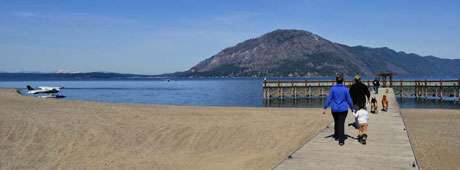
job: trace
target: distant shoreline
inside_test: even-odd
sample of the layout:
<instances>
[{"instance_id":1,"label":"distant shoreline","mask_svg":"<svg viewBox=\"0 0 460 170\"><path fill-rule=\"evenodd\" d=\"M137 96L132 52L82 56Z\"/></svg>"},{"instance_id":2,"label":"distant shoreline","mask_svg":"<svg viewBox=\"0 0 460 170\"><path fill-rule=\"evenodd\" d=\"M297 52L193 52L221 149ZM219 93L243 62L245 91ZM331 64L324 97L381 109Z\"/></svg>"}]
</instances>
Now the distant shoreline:
<instances>
[{"instance_id":1,"label":"distant shoreline","mask_svg":"<svg viewBox=\"0 0 460 170\"><path fill-rule=\"evenodd\" d=\"M299 76L295 76L291 77L287 76L219 76L175 76L153 75L132 74L118 73L94 72L90 72L86 73L0 73L0 81L135 81L180 80L207 80L211 79L215 80L242 79L258 79L262 80L266 78L270 80L304 80L302 79L311 80L332 80L334 76L313 76L309 77ZM423 80L435 80L460 79L459 77L451 76L446 76L442 77L438 76L401 76L394 79L397 80L401 79L414 80L418 79ZM363 80L372 80L376 77L370 76L363 76ZM354 78L351 76L347 76L346 79L352 80Z\"/></svg>"}]
</instances>

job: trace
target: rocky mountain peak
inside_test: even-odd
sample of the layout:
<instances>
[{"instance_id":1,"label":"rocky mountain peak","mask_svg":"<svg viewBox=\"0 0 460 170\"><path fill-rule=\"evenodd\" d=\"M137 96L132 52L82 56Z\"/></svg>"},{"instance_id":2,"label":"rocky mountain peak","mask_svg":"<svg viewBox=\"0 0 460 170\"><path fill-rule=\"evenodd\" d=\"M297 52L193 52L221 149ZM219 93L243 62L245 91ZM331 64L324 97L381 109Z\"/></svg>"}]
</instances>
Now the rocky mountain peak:
<instances>
[{"instance_id":1,"label":"rocky mountain peak","mask_svg":"<svg viewBox=\"0 0 460 170\"><path fill-rule=\"evenodd\" d=\"M460 75L460 60L439 59L439 58L432 59L402 52L397 52L387 47L379 48L371 48L363 46L356 46L352 47L342 44L332 42L322 37L307 31L290 29L279 29L255 38L244 41L232 47L227 48L215 55L201 62L182 74L196 76L310 76L333 75L338 72L344 73L348 75L352 75L356 73L371 76L378 72L385 71L392 71L402 75L415 74L440 73L439 68L447 71L445 65L450 61L459 65L447 64L452 70L452 66ZM423 67L435 67L439 69L430 71Z\"/></svg>"}]
</instances>

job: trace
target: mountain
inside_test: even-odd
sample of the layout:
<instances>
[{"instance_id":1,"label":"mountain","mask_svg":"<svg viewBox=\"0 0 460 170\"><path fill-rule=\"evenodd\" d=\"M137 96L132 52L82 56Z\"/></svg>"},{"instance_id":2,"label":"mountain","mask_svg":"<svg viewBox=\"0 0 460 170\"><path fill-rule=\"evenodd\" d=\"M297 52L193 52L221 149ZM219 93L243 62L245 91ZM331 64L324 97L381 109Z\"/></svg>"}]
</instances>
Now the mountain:
<instances>
[{"instance_id":1,"label":"mountain","mask_svg":"<svg viewBox=\"0 0 460 170\"><path fill-rule=\"evenodd\" d=\"M254 39L250 39L223 50L217 54L201 62L184 72L179 72L169 75L182 76L329 76L339 72L349 75L360 73L363 75L372 76L379 72L383 72L390 71L403 76L460 76L460 59L444 59L431 56L422 56L395 51L386 47L380 48L373 48L361 46L350 46L333 42L307 31L299 30L276 30Z\"/></svg>"}]
</instances>

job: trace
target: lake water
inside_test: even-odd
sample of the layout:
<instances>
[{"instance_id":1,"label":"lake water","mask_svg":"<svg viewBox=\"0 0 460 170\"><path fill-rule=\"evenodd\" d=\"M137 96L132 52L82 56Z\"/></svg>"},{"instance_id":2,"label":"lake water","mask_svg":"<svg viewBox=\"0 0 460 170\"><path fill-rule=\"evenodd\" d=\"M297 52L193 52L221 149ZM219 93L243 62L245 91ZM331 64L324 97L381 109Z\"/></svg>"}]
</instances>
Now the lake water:
<instances>
[{"instance_id":1,"label":"lake water","mask_svg":"<svg viewBox=\"0 0 460 170\"><path fill-rule=\"evenodd\" d=\"M66 96L65 100L79 100L118 103L164 104L173 105L217 106L234 106L257 107L322 107L323 99L315 99L291 101L287 100L283 101L264 101L262 94L262 79L185 79L167 81L163 80L137 81L4 81L0 81L0 87L9 88L25 88L27 84L33 87L40 86L63 86L62 94ZM460 108L459 102L441 102L433 100L425 101L405 98L399 100L401 108Z\"/></svg>"}]
</instances>

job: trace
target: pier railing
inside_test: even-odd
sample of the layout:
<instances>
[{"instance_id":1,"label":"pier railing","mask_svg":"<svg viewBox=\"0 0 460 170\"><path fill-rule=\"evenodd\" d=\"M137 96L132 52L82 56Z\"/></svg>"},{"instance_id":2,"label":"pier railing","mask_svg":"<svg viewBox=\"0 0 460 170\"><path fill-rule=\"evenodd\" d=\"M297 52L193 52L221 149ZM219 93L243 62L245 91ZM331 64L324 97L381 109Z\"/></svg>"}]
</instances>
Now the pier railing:
<instances>
[{"instance_id":1,"label":"pier railing","mask_svg":"<svg viewBox=\"0 0 460 170\"><path fill-rule=\"evenodd\" d=\"M265 99L302 98L306 98L326 96L329 90L335 83L335 81L327 80L265 80L263 83L263 94ZM460 94L460 80L391 80L393 81L380 82L381 85L386 84L386 87L391 87L394 89L396 96L433 97L443 98L448 97L454 97L459 98ZM372 89L373 85L372 80L364 80L363 83ZM352 81L345 81L344 84L351 87Z\"/></svg>"}]
</instances>

